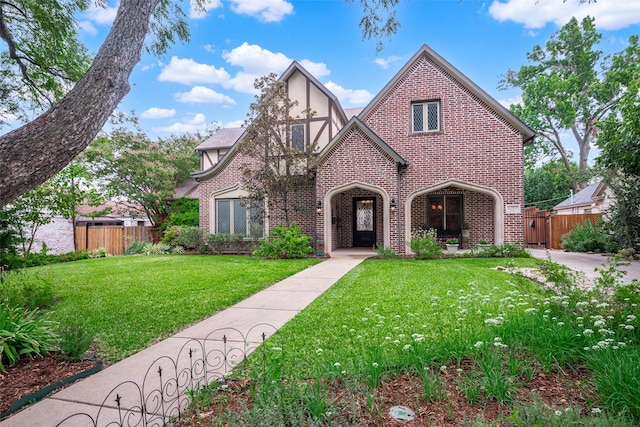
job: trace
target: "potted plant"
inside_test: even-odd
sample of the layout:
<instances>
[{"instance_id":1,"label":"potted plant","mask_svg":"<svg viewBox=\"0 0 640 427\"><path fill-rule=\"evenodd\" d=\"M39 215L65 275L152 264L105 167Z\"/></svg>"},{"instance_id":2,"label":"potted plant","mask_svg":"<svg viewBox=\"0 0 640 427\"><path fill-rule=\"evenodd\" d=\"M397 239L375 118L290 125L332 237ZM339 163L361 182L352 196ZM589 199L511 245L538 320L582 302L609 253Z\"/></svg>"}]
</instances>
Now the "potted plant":
<instances>
[{"instance_id":1,"label":"potted plant","mask_svg":"<svg viewBox=\"0 0 640 427\"><path fill-rule=\"evenodd\" d=\"M484 250L482 251L489 249L491 246L490 242L487 241L483 239L480 239L477 244L479 249Z\"/></svg>"},{"instance_id":2,"label":"potted plant","mask_svg":"<svg viewBox=\"0 0 640 427\"><path fill-rule=\"evenodd\" d=\"M454 238L451 238L446 241L447 252L451 254L456 253L459 243L458 239Z\"/></svg>"}]
</instances>

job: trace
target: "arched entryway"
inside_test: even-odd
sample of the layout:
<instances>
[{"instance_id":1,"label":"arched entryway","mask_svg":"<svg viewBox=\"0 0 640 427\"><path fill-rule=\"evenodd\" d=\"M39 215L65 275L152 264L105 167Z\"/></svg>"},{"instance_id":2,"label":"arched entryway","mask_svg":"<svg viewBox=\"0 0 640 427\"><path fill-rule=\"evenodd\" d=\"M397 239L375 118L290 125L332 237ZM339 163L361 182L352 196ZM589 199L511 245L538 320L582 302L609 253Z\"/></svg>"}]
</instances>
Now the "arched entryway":
<instances>
[{"instance_id":1,"label":"arched entryway","mask_svg":"<svg viewBox=\"0 0 640 427\"><path fill-rule=\"evenodd\" d=\"M352 182L341 186L334 187L325 194L322 200L323 211L324 247L325 253L330 254L334 249L357 247L372 247L379 245L390 246L390 198L387 192L382 188L361 182Z\"/></svg>"},{"instance_id":2,"label":"arched entryway","mask_svg":"<svg viewBox=\"0 0 640 427\"><path fill-rule=\"evenodd\" d=\"M502 196L494 189L457 180L448 180L414 192L405 201L405 236L409 239L412 232L420 228L433 228L437 230L442 238L455 237L460 236L463 225L469 225L471 229L471 244L477 243L481 239L490 241L495 244L504 244L504 204ZM405 251L410 254L410 249L407 244Z\"/></svg>"}]
</instances>

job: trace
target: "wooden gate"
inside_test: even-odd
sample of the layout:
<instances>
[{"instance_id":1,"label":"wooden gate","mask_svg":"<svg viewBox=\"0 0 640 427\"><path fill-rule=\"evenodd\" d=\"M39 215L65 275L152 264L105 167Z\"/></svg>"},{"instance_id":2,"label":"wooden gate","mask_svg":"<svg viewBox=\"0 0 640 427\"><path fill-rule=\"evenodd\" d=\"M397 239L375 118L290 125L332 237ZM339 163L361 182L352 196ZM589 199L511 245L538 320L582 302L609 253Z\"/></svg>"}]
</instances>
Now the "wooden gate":
<instances>
[{"instance_id":1,"label":"wooden gate","mask_svg":"<svg viewBox=\"0 0 640 427\"><path fill-rule=\"evenodd\" d=\"M526 208L524 213L525 237L525 243L528 248L539 248L541 249L548 248L549 236L550 211L541 211L536 207L531 208Z\"/></svg>"}]
</instances>

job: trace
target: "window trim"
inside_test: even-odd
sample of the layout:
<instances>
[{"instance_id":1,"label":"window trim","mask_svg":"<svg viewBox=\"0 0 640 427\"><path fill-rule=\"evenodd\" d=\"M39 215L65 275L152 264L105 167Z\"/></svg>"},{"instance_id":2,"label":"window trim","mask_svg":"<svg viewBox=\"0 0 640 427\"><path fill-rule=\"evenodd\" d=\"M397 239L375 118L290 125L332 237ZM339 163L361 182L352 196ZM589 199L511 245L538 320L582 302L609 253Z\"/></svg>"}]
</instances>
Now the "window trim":
<instances>
[{"instance_id":1,"label":"window trim","mask_svg":"<svg viewBox=\"0 0 640 427\"><path fill-rule=\"evenodd\" d=\"M229 234L242 234L246 237L252 237L252 227L256 225L252 219L252 211L254 202L251 202L248 208L242 198L234 197L221 197L215 199L215 232L220 234L219 217L219 202L229 202ZM235 227L235 201L239 200L244 202L245 213L245 233L236 233L234 229ZM264 234L264 224L263 226L260 235L255 237L262 237Z\"/></svg>"},{"instance_id":2,"label":"window trim","mask_svg":"<svg viewBox=\"0 0 640 427\"><path fill-rule=\"evenodd\" d=\"M410 111L411 121L411 133L417 134L430 133L436 133L442 131L442 119L441 104L440 100L427 100L425 101L420 101L412 102ZM435 129L425 129L426 126L428 128L429 118L429 105L436 105L437 121L437 128ZM422 130L415 130L415 118L414 107L420 105L423 107L422 118L423 122L422 123L423 127Z\"/></svg>"}]
</instances>

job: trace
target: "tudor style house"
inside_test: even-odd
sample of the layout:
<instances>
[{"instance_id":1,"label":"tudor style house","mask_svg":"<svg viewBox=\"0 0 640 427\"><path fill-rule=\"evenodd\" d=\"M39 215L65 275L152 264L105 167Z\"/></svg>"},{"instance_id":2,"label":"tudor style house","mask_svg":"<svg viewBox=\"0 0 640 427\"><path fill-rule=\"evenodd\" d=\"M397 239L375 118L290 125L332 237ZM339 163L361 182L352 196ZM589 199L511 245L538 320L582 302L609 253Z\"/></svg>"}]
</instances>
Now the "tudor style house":
<instances>
[{"instance_id":1,"label":"tudor style house","mask_svg":"<svg viewBox=\"0 0 640 427\"><path fill-rule=\"evenodd\" d=\"M425 44L364 109L343 110L335 95L295 61L279 79L286 81L290 97L298 101L299 114L309 108L316 114L296 123L292 133L297 136L295 143L317 143L317 165L313 180L300 196L309 209L297 209L295 221L306 234L313 237L316 252L328 254L340 248L386 246L400 253L409 253L408 241L412 232L421 228L435 228L441 238L458 237L464 224L470 226L470 245L482 239L498 244L523 240L523 148L535 135L531 129ZM202 157L201 170L191 175L199 181L200 222L209 232L248 233L252 228L253 217L245 206L240 165L253 161L234 149L243 137L243 129L223 129L197 147ZM264 231L279 223L277 213L269 212L264 225Z\"/></svg>"}]
</instances>

